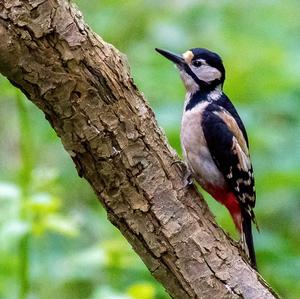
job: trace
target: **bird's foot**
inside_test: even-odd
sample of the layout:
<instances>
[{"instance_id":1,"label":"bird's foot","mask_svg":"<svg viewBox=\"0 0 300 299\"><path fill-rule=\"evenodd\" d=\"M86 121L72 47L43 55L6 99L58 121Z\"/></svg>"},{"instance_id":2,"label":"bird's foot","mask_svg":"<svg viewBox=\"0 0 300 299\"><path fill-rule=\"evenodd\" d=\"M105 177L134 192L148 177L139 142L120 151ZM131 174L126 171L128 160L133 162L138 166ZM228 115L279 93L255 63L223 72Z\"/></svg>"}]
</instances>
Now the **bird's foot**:
<instances>
[{"instance_id":1,"label":"bird's foot","mask_svg":"<svg viewBox=\"0 0 300 299\"><path fill-rule=\"evenodd\" d=\"M193 178L192 174L189 169L185 162L181 161L182 160L179 160L175 161L171 164L172 166L176 164L178 164L178 165L183 173L183 188L185 188L191 186L193 183Z\"/></svg>"},{"instance_id":2,"label":"bird's foot","mask_svg":"<svg viewBox=\"0 0 300 299\"><path fill-rule=\"evenodd\" d=\"M191 173L190 172L188 173L184 176L184 188L188 187L192 185L193 185L193 177Z\"/></svg>"}]
</instances>

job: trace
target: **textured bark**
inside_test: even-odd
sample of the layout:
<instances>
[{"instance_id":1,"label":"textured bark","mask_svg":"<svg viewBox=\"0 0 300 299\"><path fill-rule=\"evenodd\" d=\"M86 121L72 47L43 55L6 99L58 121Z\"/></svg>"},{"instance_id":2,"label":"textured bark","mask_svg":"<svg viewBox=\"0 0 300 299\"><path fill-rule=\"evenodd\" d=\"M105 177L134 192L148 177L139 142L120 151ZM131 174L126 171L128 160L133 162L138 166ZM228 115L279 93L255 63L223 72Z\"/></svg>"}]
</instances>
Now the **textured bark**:
<instances>
[{"instance_id":1,"label":"textured bark","mask_svg":"<svg viewBox=\"0 0 300 299\"><path fill-rule=\"evenodd\" d=\"M0 0L0 70L12 83L23 91L29 99L43 111L76 165L79 175L88 180L105 208L111 222L119 229L142 259L155 278L162 283L173 298L278 298L259 275L243 260L236 244L216 224L205 203L194 187L183 188L183 177L179 165L171 164L179 158L169 146L164 135L157 125L152 111L132 81L126 59L118 50L103 41L84 24L80 12L65 0Z\"/></svg>"}]
</instances>

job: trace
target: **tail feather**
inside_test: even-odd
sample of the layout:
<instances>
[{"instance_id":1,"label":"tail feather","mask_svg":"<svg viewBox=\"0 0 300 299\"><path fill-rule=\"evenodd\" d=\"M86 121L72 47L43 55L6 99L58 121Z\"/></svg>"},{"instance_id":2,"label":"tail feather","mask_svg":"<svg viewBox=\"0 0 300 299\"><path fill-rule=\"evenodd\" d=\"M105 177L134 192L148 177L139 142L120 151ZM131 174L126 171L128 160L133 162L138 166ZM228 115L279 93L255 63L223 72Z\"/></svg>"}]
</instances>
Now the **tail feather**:
<instances>
[{"instance_id":1,"label":"tail feather","mask_svg":"<svg viewBox=\"0 0 300 299\"><path fill-rule=\"evenodd\" d=\"M245 251L249 258L251 266L257 271L257 267L256 258L253 240L252 231L252 221L251 217L247 211L243 209L242 208L241 214L242 212L242 223L241 240Z\"/></svg>"}]
</instances>

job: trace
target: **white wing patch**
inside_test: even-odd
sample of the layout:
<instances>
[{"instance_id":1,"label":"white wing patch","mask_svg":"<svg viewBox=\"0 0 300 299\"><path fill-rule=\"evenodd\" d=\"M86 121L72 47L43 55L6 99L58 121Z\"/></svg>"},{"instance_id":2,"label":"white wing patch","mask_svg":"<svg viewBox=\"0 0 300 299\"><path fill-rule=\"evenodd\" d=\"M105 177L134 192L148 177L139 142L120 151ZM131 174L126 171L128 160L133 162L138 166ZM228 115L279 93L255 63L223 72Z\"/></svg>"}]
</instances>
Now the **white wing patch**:
<instances>
[{"instance_id":1,"label":"white wing patch","mask_svg":"<svg viewBox=\"0 0 300 299\"><path fill-rule=\"evenodd\" d=\"M244 171L247 172L251 169L251 164L249 156L245 153L244 152L239 144L237 139L235 138L237 137L233 137L233 144L232 149L233 153L237 155L239 162L239 163L237 166L239 169Z\"/></svg>"},{"instance_id":2,"label":"white wing patch","mask_svg":"<svg viewBox=\"0 0 300 299\"><path fill-rule=\"evenodd\" d=\"M236 121L224 108L223 110L219 111L215 111L214 114L220 117L225 123L234 136L234 137L236 140L236 142L239 146L241 150L248 158L250 163L248 147L247 146L246 141L243 135L241 130L240 130Z\"/></svg>"}]
</instances>

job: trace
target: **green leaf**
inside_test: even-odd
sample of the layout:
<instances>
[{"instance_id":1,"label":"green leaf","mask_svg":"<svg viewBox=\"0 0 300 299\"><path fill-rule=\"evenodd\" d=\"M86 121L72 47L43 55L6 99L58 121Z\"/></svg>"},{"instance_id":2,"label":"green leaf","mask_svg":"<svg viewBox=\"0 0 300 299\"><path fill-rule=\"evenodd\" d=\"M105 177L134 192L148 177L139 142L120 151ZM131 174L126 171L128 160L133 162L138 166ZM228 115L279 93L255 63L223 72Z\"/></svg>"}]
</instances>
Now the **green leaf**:
<instances>
[{"instance_id":1,"label":"green leaf","mask_svg":"<svg viewBox=\"0 0 300 299\"><path fill-rule=\"evenodd\" d=\"M79 234L78 224L70 217L65 216L56 214L54 214L46 217L44 221L42 222L46 230L47 230L58 233L65 236L72 237L77 237Z\"/></svg>"},{"instance_id":2,"label":"green leaf","mask_svg":"<svg viewBox=\"0 0 300 299\"><path fill-rule=\"evenodd\" d=\"M153 285L147 282L140 282L142 283L138 283L131 285L128 289L127 293L134 299L154 299L155 291L155 289Z\"/></svg>"},{"instance_id":3,"label":"green leaf","mask_svg":"<svg viewBox=\"0 0 300 299\"><path fill-rule=\"evenodd\" d=\"M31 225L28 223L24 221L16 220L10 220L5 223L5 224L1 226L0 233L0 250L6 250L15 248L20 239L31 231Z\"/></svg>"},{"instance_id":4,"label":"green leaf","mask_svg":"<svg viewBox=\"0 0 300 299\"><path fill-rule=\"evenodd\" d=\"M51 213L58 211L61 206L61 200L57 197L54 196L47 193L37 193L32 196L25 201L25 209L29 210L32 214L43 214L43 215Z\"/></svg>"}]
</instances>

